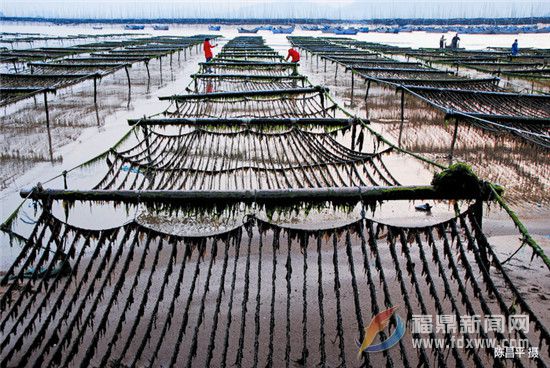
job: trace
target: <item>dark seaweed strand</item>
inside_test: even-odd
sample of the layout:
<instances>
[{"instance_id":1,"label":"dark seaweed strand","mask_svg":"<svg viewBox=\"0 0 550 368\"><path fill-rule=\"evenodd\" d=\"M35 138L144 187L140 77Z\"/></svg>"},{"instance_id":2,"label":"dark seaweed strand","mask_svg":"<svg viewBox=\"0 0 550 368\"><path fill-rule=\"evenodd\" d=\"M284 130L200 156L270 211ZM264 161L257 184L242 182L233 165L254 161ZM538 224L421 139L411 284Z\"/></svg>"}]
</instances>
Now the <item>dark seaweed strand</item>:
<instances>
[{"instance_id":1,"label":"dark seaweed strand","mask_svg":"<svg viewBox=\"0 0 550 368\"><path fill-rule=\"evenodd\" d=\"M63 252L58 248L55 253L45 275L41 279L37 290L40 291L45 284L46 293L40 301L38 308L34 311L33 316L28 324L24 329L25 333L20 335L18 339L22 342L22 337L33 330L34 322L49 298L52 292L57 288L57 284L61 277L61 272L56 274L52 283L48 286L48 282L47 280L56 261L60 259ZM2 350L8 345L12 334L17 334L17 328L20 324L22 325L27 316L31 311L31 309L38 297L39 292L33 294L24 309L19 314L16 320L12 325L9 331L5 334L5 338L0 345L0 350ZM79 233L77 232L74 237L68 250L62 260L63 265L67 262L68 256L74 249L76 241L79 237ZM67 227L64 232L63 239L66 239L69 227Z\"/></svg>"},{"instance_id":2,"label":"dark seaweed strand","mask_svg":"<svg viewBox=\"0 0 550 368\"><path fill-rule=\"evenodd\" d=\"M324 295L323 290L322 267L322 234L319 230L316 235L317 241L317 254L318 276L318 298L320 322L319 324L320 330L320 340L319 344L320 352L320 361L318 365L322 367L326 367L326 360L327 362L326 351L325 334L324 327L325 323L324 312Z\"/></svg>"},{"instance_id":3,"label":"dark seaweed strand","mask_svg":"<svg viewBox=\"0 0 550 368\"><path fill-rule=\"evenodd\" d=\"M432 258L434 262L438 267L438 273L441 278L443 282L444 288L444 296L449 299L452 309L455 313L458 321L460 317L460 312L455 297L452 292L450 286L446 273L444 266L439 256L439 252L433 234L433 230L432 226L427 228L428 242L428 247L432 247ZM477 349L472 349L467 352L468 355L473 355L474 362L476 367L484 367L483 363L479 356ZM469 333L465 332L463 334L465 339L470 339ZM459 287L463 286L460 282Z\"/></svg>"},{"instance_id":4,"label":"dark seaweed strand","mask_svg":"<svg viewBox=\"0 0 550 368\"><path fill-rule=\"evenodd\" d=\"M456 240L456 246L459 251L461 264L464 267L466 275L466 281L469 280L475 296L479 301L483 313L489 315L493 314L484 297L480 286L477 281L477 278L467 257L465 248L460 238L460 234L457 228L457 224L455 218L450 221L451 229ZM494 333L500 341L506 337L501 333ZM490 347L486 348L488 355L493 356L492 351ZM496 365L501 364L500 359L494 359L494 364ZM517 358L513 361L521 366L524 366ZM485 332L483 326L480 326L480 331Z\"/></svg>"},{"instance_id":5,"label":"dark seaweed strand","mask_svg":"<svg viewBox=\"0 0 550 368\"><path fill-rule=\"evenodd\" d=\"M227 271L228 259L228 249L231 244L231 240L226 240L224 246L224 258L221 277L220 281L220 285L217 296L216 301L216 305L213 318L214 318L212 328L210 335L207 353L206 366L209 367L211 363L213 357L213 353L215 346L215 342L219 317L219 313L221 304L222 296L224 292L225 288L225 280Z\"/></svg>"},{"instance_id":6,"label":"dark seaweed strand","mask_svg":"<svg viewBox=\"0 0 550 368\"><path fill-rule=\"evenodd\" d=\"M438 224L438 230L441 235L442 233L443 244L443 248L444 256L448 261L452 276L457 284L459 292L461 296L461 300L462 304L466 307L467 311L472 315L476 314L475 310L470 300L465 286L460 275L458 268L453 256L450 244L447 237L446 230L443 224ZM480 327L480 334L483 339L487 339L488 337L483 327ZM493 353L489 347L485 348L486 356L492 357ZM494 360L494 365L497 367L502 367L503 363L499 360ZM484 366L483 364L480 366Z\"/></svg>"},{"instance_id":7,"label":"dark seaweed strand","mask_svg":"<svg viewBox=\"0 0 550 368\"><path fill-rule=\"evenodd\" d=\"M35 243L33 240L41 226L43 232L46 227L46 219L49 214L49 210L43 210L26 242L21 251L18 255L15 260L0 281L0 285L3 286L7 285L11 277L15 274L14 269L25 259L30 258L26 255L29 249L35 249L34 245ZM9 289L5 291L0 300L0 312L3 312L9 298ZM17 279L20 279L23 273L21 269L17 274Z\"/></svg>"},{"instance_id":8,"label":"dark seaweed strand","mask_svg":"<svg viewBox=\"0 0 550 368\"><path fill-rule=\"evenodd\" d=\"M102 297L104 288L111 278L120 258L122 255L124 248L123 246L119 246L103 280L98 292L86 317L81 325L80 320L85 307L83 304L87 298L92 296L94 294L87 294L87 297L83 300L81 308L80 308L78 320L79 320L77 329L79 332L76 338L71 341L72 337L71 329L70 328L65 336L68 336L67 343L67 349L65 354L67 357L64 366L68 366L69 364L76 355L77 349L84 336L89 325L93 328L93 321L97 305ZM146 244L147 248L152 236L148 233ZM133 259L133 251L127 253L127 258ZM91 349L95 349L96 344L92 343ZM119 274L119 279L124 277L124 274ZM58 349L59 354L62 354L62 351ZM145 257L145 255L143 255L142 262ZM82 327L79 331L80 324ZM100 277L96 277L96 279L100 279ZM63 346L60 343L60 348ZM53 360L49 362L52 364ZM108 262L104 265L107 266ZM72 321L74 322L77 318Z\"/></svg>"},{"instance_id":9,"label":"dark seaweed strand","mask_svg":"<svg viewBox=\"0 0 550 368\"><path fill-rule=\"evenodd\" d=\"M409 250L409 245L403 228L398 228L397 231L400 239L402 251L405 255L406 261L406 269L409 275L411 283L414 287L415 291L420 307L422 314L424 315L428 314L427 308L423 298L420 283L416 275L415 268L415 264L412 260ZM437 358L437 364L440 366L445 366L446 364L444 356L440 349L434 349L434 352ZM437 341L435 335L432 330L430 333L430 337L433 341Z\"/></svg>"},{"instance_id":10,"label":"dark seaweed strand","mask_svg":"<svg viewBox=\"0 0 550 368\"><path fill-rule=\"evenodd\" d=\"M285 363L287 368L290 366L290 349L291 351L290 342L290 332L291 328L290 313L290 306L291 284L292 267L291 260L291 250L292 238L291 234L287 232L287 257L285 266L286 270L286 286L287 291L286 310L286 333L285 356Z\"/></svg>"},{"instance_id":11,"label":"dark seaweed strand","mask_svg":"<svg viewBox=\"0 0 550 368\"><path fill-rule=\"evenodd\" d=\"M364 322L362 316L356 277L355 273L355 269L352 251L351 237L349 228L347 229L345 243L346 241L346 251L350 273L352 278L352 285L356 318L359 334L359 341L363 341L364 335ZM371 367L370 360L368 354L362 354L365 366Z\"/></svg>"},{"instance_id":12,"label":"dark seaweed strand","mask_svg":"<svg viewBox=\"0 0 550 368\"><path fill-rule=\"evenodd\" d=\"M155 255L153 261L151 265L151 270L149 274L142 298L139 304L138 310L132 326L130 332L126 338L126 342L118 361L122 361L122 360L126 354L128 348L132 343L133 340L136 335L137 326L142 322L147 302L147 300L152 297L148 294L152 284L152 279L156 269L158 262L159 256L163 246L162 238L159 238L159 242L156 248ZM143 253L146 258L149 248L151 240L148 239L144 248ZM138 269L138 278L141 273L141 270L145 270L145 259L144 257Z\"/></svg>"},{"instance_id":13,"label":"dark seaweed strand","mask_svg":"<svg viewBox=\"0 0 550 368\"><path fill-rule=\"evenodd\" d=\"M240 232L235 240L235 252L232 278L231 285L229 305L227 316L227 324L225 332L224 341L223 351L221 363L222 367L225 367L227 363L227 356L229 344L229 337L232 320L233 297L234 295L235 287L237 272L237 266L241 243L241 236Z\"/></svg>"},{"instance_id":14,"label":"dark seaweed strand","mask_svg":"<svg viewBox=\"0 0 550 368\"><path fill-rule=\"evenodd\" d=\"M111 293L108 305L109 309L104 313L90 344L85 354L84 359L81 363L82 366L88 366L90 361L94 355L100 338L106 329L106 324L109 314L110 308L117 298L124 282L126 273L133 256L129 251L116 283L115 291ZM93 322L98 304L101 300L104 293L105 288L111 279L111 275L118 264L122 253L123 246L119 246L118 250L108 272L109 276L105 278L101 286L93 304L86 318L80 333L69 352L67 360L64 364L68 365L77 354L77 350L84 337L87 325L93 326ZM145 245L140 264L139 271L143 268L148 249L153 237L148 235ZM135 273L137 277L140 272Z\"/></svg>"},{"instance_id":15,"label":"dark seaweed strand","mask_svg":"<svg viewBox=\"0 0 550 368\"><path fill-rule=\"evenodd\" d=\"M191 367L193 359L196 355L198 343L198 336L202 323L204 319L204 313L206 298L209 290L210 280L212 272L212 267L215 259L217 255L217 245L218 239L213 239L212 244L212 248L211 253L203 295L201 299L199 311L197 324L195 327L190 350L187 359L186 367Z\"/></svg>"},{"instance_id":16,"label":"dark seaweed strand","mask_svg":"<svg viewBox=\"0 0 550 368\"><path fill-rule=\"evenodd\" d=\"M4 312L4 308L8 303L8 299L11 299L11 294L16 287L23 290L25 294L30 288L30 278L22 289L19 282L24 280L23 276L25 271L35 259L38 251L41 247L44 235L49 227L45 223L37 238L33 243L31 238L27 241L33 245L28 257L26 258L17 275L13 275L13 280L4 293L0 302L0 307ZM15 306L11 306L10 310L7 315L0 324L0 330L2 333L9 316L14 312ZM5 279L8 279L1 285L6 285L9 278L6 273Z\"/></svg>"},{"instance_id":17,"label":"dark seaweed strand","mask_svg":"<svg viewBox=\"0 0 550 368\"><path fill-rule=\"evenodd\" d=\"M251 245L253 236L252 231L252 224L248 223L245 226L248 235L246 265L245 273L244 277L245 279L244 292L241 309L241 322L239 340L237 354L235 364L237 367L241 367L242 363L243 352L244 344L244 340L246 325L246 315L248 310L247 307L249 297L250 279L250 261Z\"/></svg>"},{"instance_id":18,"label":"dark seaweed strand","mask_svg":"<svg viewBox=\"0 0 550 368\"><path fill-rule=\"evenodd\" d=\"M259 344L260 328L260 317L261 295L262 265L262 261L263 239L264 235L262 231L259 231L259 239L258 260L257 277L258 277L256 298L255 319L255 330L254 348L253 367L257 367L258 365Z\"/></svg>"},{"instance_id":19,"label":"dark seaweed strand","mask_svg":"<svg viewBox=\"0 0 550 368\"><path fill-rule=\"evenodd\" d=\"M159 338L155 347L152 351L154 352L153 356L150 360L150 364L153 365L157 358L165 335L167 332L171 324L171 320L174 314L176 300L180 294L181 287L185 269L187 264L187 260L192 252L192 250L186 243L182 242L183 244L184 251L182 259L182 264L179 271L174 291L167 316L163 324ZM175 237L170 238L170 242L176 245L176 248L178 242ZM171 261L175 263L177 257L174 257Z\"/></svg>"},{"instance_id":20,"label":"dark seaweed strand","mask_svg":"<svg viewBox=\"0 0 550 368\"><path fill-rule=\"evenodd\" d=\"M369 285L371 301L371 306L372 314L376 316L380 311L378 304L375 283L372 275L368 258L368 253L366 247L366 241L364 231L364 227L367 227L369 239L368 241L370 250L375 256L375 266L378 271L381 285L384 295L384 303L386 307L391 307L393 305L384 273L381 263L376 240L374 233L372 221L365 219L359 227L360 230L361 246L363 254L363 264L367 274L367 278ZM401 358L402 358L404 367L408 367L410 366L403 342L399 340ZM388 352L384 350L383 354L386 358L386 365L388 368L394 366L393 360ZM380 332L381 339L385 340L387 337L384 332Z\"/></svg>"},{"instance_id":21,"label":"dark seaweed strand","mask_svg":"<svg viewBox=\"0 0 550 368\"><path fill-rule=\"evenodd\" d=\"M178 356L180 347L184 337L189 317L189 308L193 299L193 295L196 287L198 276L200 272L200 265L203 257L202 254L202 248L205 246L202 239L200 244L196 245L197 248L197 258L193 275L193 279L189 288L189 292L184 310L183 315L182 321L178 331L177 338L173 352L171 356L169 367L175 366ZM195 245L187 244L187 246L195 246Z\"/></svg>"},{"instance_id":22,"label":"dark seaweed strand","mask_svg":"<svg viewBox=\"0 0 550 368\"><path fill-rule=\"evenodd\" d=\"M139 267L137 271L131 286L129 290L130 290L120 317L117 324L110 342L107 343L107 351L103 355L103 357L100 366L106 366L107 360L111 358L111 353L113 348L118 340L122 331L123 324L126 320L125 315L127 311L130 307L133 302L133 294L136 287L138 283L139 275L141 271L141 267ZM126 267L126 263L130 263L133 259L135 246L139 243L140 230L136 228L136 233L130 246L124 267ZM147 252L144 250L139 264L143 263ZM151 242L149 232L147 238L147 243ZM121 243L120 247L123 247L123 243ZM120 286L122 287L124 283Z\"/></svg>"},{"instance_id":23,"label":"dark seaweed strand","mask_svg":"<svg viewBox=\"0 0 550 368\"><path fill-rule=\"evenodd\" d=\"M483 280L486 285L487 290L494 295L501 309L507 317L511 314L508 307L504 301L502 296L493 281L480 255L480 251L475 240L472 235L463 215L460 218L461 225L468 241L469 246L473 252L476 263L482 274ZM518 330L520 337L528 341L529 345L533 346L523 331ZM536 359L537 365L539 367L546 367L546 365L542 359ZM520 358L516 357L513 361L518 361L515 365L524 366Z\"/></svg>"},{"instance_id":24,"label":"dark seaweed strand","mask_svg":"<svg viewBox=\"0 0 550 368\"><path fill-rule=\"evenodd\" d=\"M49 352L50 348L57 346L56 352L52 358L50 364L54 361L60 361L62 358L60 349L63 347L63 343L70 337L69 333L79 319L78 317L84 307L85 302L91 292L93 292L93 285L94 285L106 264L109 255L111 254L114 240L110 240L104 256L101 261L92 279L91 285L88 286L88 290L79 305L67 332L64 335L61 341L59 340L58 333L62 326L63 322L68 323L64 320L69 318L73 306L77 301L81 294L80 291L90 276L90 272L94 263L96 258L99 256L103 243L105 240L105 232L102 232L91 259L83 276L69 303L68 303L53 332L33 366L36 368L45 366L43 360Z\"/></svg>"},{"instance_id":25,"label":"dark seaweed strand","mask_svg":"<svg viewBox=\"0 0 550 368\"><path fill-rule=\"evenodd\" d=\"M337 235L336 231L332 234L333 242L333 264L335 272L334 277L334 288L336 296L336 300L337 328L337 334L339 342L339 351L340 366L347 367L346 361L345 348L344 333L342 327L343 323L342 317L340 295L340 285L338 263L338 252Z\"/></svg>"},{"instance_id":26,"label":"dark seaweed strand","mask_svg":"<svg viewBox=\"0 0 550 368\"><path fill-rule=\"evenodd\" d=\"M11 350L6 355L2 361L0 361L0 366L7 366L9 361L15 352L20 350L24 342L24 338L32 333L37 319L41 319L42 310L44 309L50 299L50 297L55 291L59 282L60 282L63 276L60 271L56 276L51 286L46 294L42 299L40 304L36 310L33 316L18 337ZM69 261L69 259L74 252L78 241L82 235L79 231L75 231L74 237L71 245L68 250L65 258L63 261L63 265ZM67 275L62 289L59 293L57 299L61 298L70 282L72 274L74 273L74 268L71 268L71 275ZM36 334L37 341L42 340L38 337L45 333L44 324ZM80 256L74 266L77 267L85 246L81 249ZM46 322L53 311L51 309L46 320ZM28 350L23 356L27 356L31 354ZM6 345L9 343L8 336L6 339ZM4 349L5 345L1 345L0 349ZM31 348L35 345L31 344Z\"/></svg>"},{"instance_id":27,"label":"dark seaweed strand","mask_svg":"<svg viewBox=\"0 0 550 368\"><path fill-rule=\"evenodd\" d=\"M153 311L152 311L146 331L131 365L132 366L136 366L140 359L144 351L146 344L150 341L151 337L151 332L154 326L156 329L156 323L160 302L164 300L164 295L166 286L173 271L173 261L176 257L177 253L177 248L175 242L171 242L172 250L166 270L164 274L163 280ZM159 240L162 241L162 238Z\"/></svg>"},{"instance_id":28,"label":"dark seaweed strand","mask_svg":"<svg viewBox=\"0 0 550 368\"><path fill-rule=\"evenodd\" d=\"M395 269L397 278L399 282L401 291L407 310L407 320L412 320L413 311L410 298L405 283L400 264L395 248L395 240L393 236L389 234L390 230L388 228L388 245ZM430 366L430 360L423 346L419 350L419 366ZM420 339L419 333L412 333L414 339ZM376 234L373 235L376 237L382 225L378 224ZM378 267L382 267L381 263L377 258ZM378 248L374 251L378 252Z\"/></svg>"},{"instance_id":29,"label":"dark seaweed strand","mask_svg":"<svg viewBox=\"0 0 550 368\"><path fill-rule=\"evenodd\" d=\"M63 288L58 295L46 318L40 329L27 349L25 353L21 355L21 359L19 365L25 366L35 350L39 348L44 340L46 333L62 304L65 299L65 295L72 281L75 276L81 261L90 243L91 235L85 233L81 235L85 238L84 243L74 264L71 270L71 275L67 277ZM97 243L96 248L101 248L107 235L107 232L102 232ZM37 360L41 361L50 347L46 346ZM87 268L85 272L89 272L93 263L92 259L88 264ZM71 299L76 300L76 292ZM83 279L87 276L84 272ZM116 236L117 232L116 230L113 236ZM0 366L2 366L4 362L0 362Z\"/></svg>"},{"instance_id":30,"label":"dark seaweed strand","mask_svg":"<svg viewBox=\"0 0 550 368\"><path fill-rule=\"evenodd\" d=\"M441 304L431 273L424 249L423 244L418 231L414 230L415 234L415 240L419 250L419 254L422 262L422 273L425 277L426 282L429 287L429 291L434 301L435 306L439 314L444 314L443 306ZM452 346L451 349L455 362L456 367L464 368L464 363L456 347L457 346ZM446 341L450 341L450 334L447 332L445 332ZM407 246L407 253L409 252Z\"/></svg>"},{"instance_id":31,"label":"dark seaweed strand","mask_svg":"<svg viewBox=\"0 0 550 368\"><path fill-rule=\"evenodd\" d=\"M520 307L529 314L530 320L535 324L536 328L540 331L541 337L545 339L548 346L550 346L550 337L547 329L540 321L523 298L516 287L511 280L494 251L493 247L490 246L487 239L479 227L472 213L469 213L469 219L474 231L476 232L476 236L479 238L478 242L483 243L492 258L491 260L493 265L500 271L503 278L515 295Z\"/></svg>"},{"instance_id":32,"label":"dark seaweed strand","mask_svg":"<svg viewBox=\"0 0 550 368\"><path fill-rule=\"evenodd\" d=\"M0 325L0 331L3 332L5 325L12 315L14 319L18 316L16 320L10 329L8 335L17 328L18 322L26 317L33 305L38 295L42 294L41 291L53 268L60 255L59 243L54 254L45 270L44 275L39 282L35 292L30 295L25 306L23 306L24 299L31 290L32 292L32 286L35 282L42 265L46 263L49 257L51 250L51 245L60 236L59 232L61 225L57 222L50 226L50 236L46 243L46 245L38 262L34 268L35 270L32 275L28 280L25 286L23 286L16 301L12 303L12 307ZM67 235L69 228L66 226L61 239L64 239ZM41 244L36 244L35 248L41 248Z\"/></svg>"},{"instance_id":33,"label":"dark seaweed strand","mask_svg":"<svg viewBox=\"0 0 550 368\"><path fill-rule=\"evenodd\" d=\"M303 300L302 321L302 337L303 341L302 356L300 363L305 366L307 366L307 360L309 353L307 346L307 317L308 313L307 292L307 271L308 267L307 260L307 253L309 242L309 232L303 232L301 238L302 242L301 247L303 255L303 287L302 296Z\"/></svg>"},{"instance_id":34,"label":"dark seaweed strand","mask_svg":"<svg viewBox=\"0 0 550 368\"><path fill-rule=\"evenodd\" d=\"M275 319L274 315L275 311L275 303L276 281L277 254L279 248L279 244L280 230L274 227L273 232L273 237L272 250L273 254L272 261L272 283L271 294L270 317L269 334L268 351L267 362L266 367L273 367L273 351Z\"/></svg>"}]
</instances>

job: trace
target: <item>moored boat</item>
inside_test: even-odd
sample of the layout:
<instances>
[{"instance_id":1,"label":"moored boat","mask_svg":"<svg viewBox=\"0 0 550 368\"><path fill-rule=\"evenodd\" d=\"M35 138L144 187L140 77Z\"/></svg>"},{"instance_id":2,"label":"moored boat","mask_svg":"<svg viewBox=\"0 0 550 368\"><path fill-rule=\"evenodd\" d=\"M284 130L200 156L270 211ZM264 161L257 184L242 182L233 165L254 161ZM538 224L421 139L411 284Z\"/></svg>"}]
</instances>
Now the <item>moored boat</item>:
<instances>
[{"instance_id":1,"label":"moored boat","mask_svg":"<svg viewBox=\"0 0 550 368\"><path fill-rule=\"evenodd\" d=\"M124 28L126 30L142 30L146 27L143 25L125 25Z\"/></svg>"},{"instance_id":2,"label":"moored boat","mask_svg":"<svg viewBox=\"0 0 550 368\"><path fill-rule=\"evenodd\" d=\"M248 29L241 27L238 28L238 33L257 33L259 29L259 28Z\"/></svg>"},{"instance_id":3,"label":"moored boat","mask_svg":"<svg viewBox=\"0 0 550 368\"><path fill-rule=\"evenodd\" d=\"M272 29L272 33L275 34L292 34L295 28L294 26L293 26L285 28L286 27L276 27Z\"/></svg>"},{"instance_id":4,"label":"moored boat","mask_svg":"<svg viewBox=\"0 0 550 368\"><path fill-rule=\"evenodd\" d=\"M357 29L353 27L345 28L339 27L337 27L333 29L333 33L339 35L355 35L359 32L358 31Z\"/></svg>"}]
</instances>

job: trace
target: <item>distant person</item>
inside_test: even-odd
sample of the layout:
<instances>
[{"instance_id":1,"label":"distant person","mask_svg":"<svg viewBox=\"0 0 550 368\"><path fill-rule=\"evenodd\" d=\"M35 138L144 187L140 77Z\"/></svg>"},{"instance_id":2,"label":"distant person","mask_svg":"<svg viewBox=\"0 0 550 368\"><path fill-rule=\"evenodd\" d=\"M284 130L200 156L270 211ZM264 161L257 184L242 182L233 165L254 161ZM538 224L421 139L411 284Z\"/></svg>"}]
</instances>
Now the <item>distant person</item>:
<instances>
[{"instance_id":1,"label":"distant person","mask_svg":"<svg viewBox=\"0 0 550 368\"><path fill-rule=\"evenodd\" d=\"M452 38L451 43L451 48L453 49L457 49L459 47L459 43L460 39L457 32L457 34Z\"/></svg>"},{"instance_id":2,"label":"distant person","mask_svg":"<svg viewBox=\"0 0 550 368\"><path fill-rule=\"evenodd\" d=\"M446 40L444 35L442 35L439 42L439 48L443 49L444 48L446 47Z\"/></svg>"},{"instance_id":3,"label":"distant person","mask_svg":"<svg viewBox=\"0 0 550 368\"><path fill-rule=\"evenodd\" d=\"M291 59L291 62L297 64L300 60L300 55L298 51L292 47L288 50L288 54L285 60L285 61L289 61L287 60ZM297 69L298 68L294 68L293 75L294 75L298 74Z\"/></svg>"},{"instance_id":4,"label":"distant person","mask_svg":"<svg viewBox=\"0 0 550 368\"><path fill-rule=\"evenodd\" d=\"M288 54L285 60L286 61L288 61L290 58L292 63L298 63L300 60L300 55L297 50L292 47L288 50Z\"/></svg>"},{"instance_id":5,"label":"distant person","mask_svg":"<svg viewBox=\"0 0 550 368\"><path fill-rule=\"evenodd\" d=\"M516 38L512 45L511 50L511 55L513 56L517 56L519 52L518 40Z\"/></svg>"},{"instance_id":6,"label":"distant person","mask_svg":"<svg viewBox=\"0 0 550 368\"><path fill-rule=\"evenodd\" d=\"M206 61L206 62L210 62L213 57L212 48L216 47L217 45L218 44L213 45L210 43L210 39L208 38L206 38L203 44L203 48ZM210 67L209 67L205 70L209 73L213 72L212 71Z\"/></svg>"}]
</instances>

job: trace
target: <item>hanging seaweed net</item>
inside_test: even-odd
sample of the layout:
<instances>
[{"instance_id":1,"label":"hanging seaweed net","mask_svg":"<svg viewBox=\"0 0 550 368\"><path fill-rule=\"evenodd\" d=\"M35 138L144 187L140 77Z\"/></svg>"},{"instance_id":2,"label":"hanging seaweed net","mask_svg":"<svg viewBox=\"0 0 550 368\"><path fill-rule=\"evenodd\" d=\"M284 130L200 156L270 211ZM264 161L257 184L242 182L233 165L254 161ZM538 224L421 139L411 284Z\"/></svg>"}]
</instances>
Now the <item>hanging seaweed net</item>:
<instances>
[{"instance_id":1,"label":"hanging seaweed net","mask_svg":"<svg viewBox=\"0 0 550 368\"><path fill-rule=\"evenodd\" d=\"M183 101L179 101L175 103L175 110L168 109L165 113L166 116L173 117L183 117L234 118L258 118L263 117L278 118L335 117L336 105L324 106L324 92L313 91L297 95L293 94L287 94L282 89L279 94L266 96L258 95L257 96L251 95L232 97L221 96L203 97L193 100L187 99Z\"/></svg>"},{"instance_id":2,"label":"hanging seaweed net","mask_svg":"<svg viewBox=\"0 0 550 368\"><path fill-rule=\"evenodd\" d=\"M244 72L255 75L278 75L282 76L287 75L291 75L294 73L295 67L292 65L280 63L270 63L266 62L263 64L260 62L249 63L239 62L216 62L214 61L210 63L202 63L200 71L203 72L212 72L216 74L241 74Z\"/></svg>"},{"instance_id":3,"label":"hanging seaweed net","mask_svg":"<svg viewBox=\"0 0 550 368\"><path fill-rule=\"evenodd\" d=\"M365 186L398 185L384 163L383 158L391 149L374 154L351 150L340 143L330 134L307 131L294 127L285 131L273 132L257 131L251 128L225 132L219 130L211 131L194 126L190 131L175 135L169 135L150 129L145 137L132 148L122 151L112 150L106 159L110 169L95 189L112 189L159 190L163 189L186 190L237 190Z\"/></svg>"},{"instance_id":4,"label":"hanging seaweed net","mask_svg":"<svg viewBox=\"0 0 550 368\"><path fill-rule=\"evenodd\" d=\"M202 93L223 92L236 91L249 91L272 90L286 90L304 87L304 83L303 79L294 78L290 77L286 78L273 78L273 76L267 76L261 79L244 76L234 75L236 76L223 75L223 77L215 78L211 76L202 77L198 76L195 77L195 93Z\"/></svg>"},{"instance_id":5,"label":"hanging seaweed net","mask_svg":"<svg viewBox=\"0 0 550 368\"><path fill-rule=\"evenodd\" d=\"M365 210L361 211L361 219L340 227L320 229L280 224L260 218L257 211L222 231L212 234L184 235L159 223L152 206L122 226L92 230L72 225L53 216L49 201L42 201L43 209L27 237L9 234L23 242L21 251L0 282L0 366L227 366L275 366L285 364L340 366L506 366L503 360L494 357L493 347L461 349L454 345L416 348L408 333L395 347L380 354L357 354L356 340L362 341L371 316L398 305L398 313L410 323L415 315L475 316L524 314L529 316L529 331L494 332L484 328L463 334L467 339L496 339L498 346L511 338L526 340L527 346L539 348L538 366L545 366L550 357L550 338L544 313L535 313L481 231L478 214L473 207L446 221L421 227L387 225L365 217ZM363 133L353 134L350 150L330 134L296 127L268 131L249 127L198 127L194 125L164 131L159 127L141 126L143 133L129 149L115 147L104 156L109 171L95 187L103 189L227 189L349 187L364 185L398 185L382 160L390 150L363 153ZM324 107L323 90L299 95L215 97L179 101L175 98L165 115L176 117L327 117L329 109ZM264 45L259 37L239 37L229 44L234 49ZM426 337L450 340L453 334L433 332ZM518 357L513 363L520 367L528 365ZM168 217L176 221L180 215L170 212ZM425 337L413 332L412 338ZM399 323L393 316L390 325Z\"/></svg>"},{"instance_id":6,"label":"hanging seaweed net","mask_svg":"<svg viewBox=\"0 0 550 368\"><path fill-rule=\"evenodd\" d=\"M387 83L400 88L424 100L433 106L443 111L465 119L476 126L489 131L510 133L542 147L550 148L550 98L546 95L507 93L490 80L478 80L455 76L447 71L436 70L426 66L418 66L418 62L408 63L401 62L398 67L391 64L380 64L376 67L365 69L358 68L356 73L368 80L383 83ZM378 51L388 54L392 53L413 56L433 55L444 51L436 50L432 52L419 51L412 52L408 49L346 39L317 39L310 37L289 37L291 43L308 51L314 55L321 53L322 57L327 50L337 51L346 49L350 52L362 52L368 50L374 54ZM462 55L469 57L493 56L497 57L502 56L502 52L467 52L457 53L453 52L453 56ZM341 61L335 60L351 69L357 61L348 58ZM380 61L394 60L380 57ZM446 79L443 83L437 79ZM369 63L376 62L372 58Z\"/></svg>"},{"instance_id":7,"label":"hanging seaweed net","mask_svg":"<svg viewBox=\"0 0 550 368\"><path fill-rule=\"evenodd\" d=\"M134 221L119 227L102 230L89 230L65 224L44 210L16 261L1 281L7 289L0 300L1 366L105 366L109 364L207 366L233 362L239 366L270 366L278 362L343 366L359 363L369 366L504 366L503 361L494 357L493 348L462 349L450 345L438 348L414 348L408 334L395 347L382 354L362 354L358 363L356 340L361 341L370 315L399 304L398 314L410 321L414 315L440 314L455 316L512 315L510 304L529 317L529 331L495 332L485 328L463 335L469 339L524 339L530 346L539 348L538 367L548 362L550 338L546 325L525 301L479 228L473 211L469 209L458 217L422 228L390 226L365 218L342 227L318 230L303 230L279 226L251 216L245 217L242 224L223 233L205 237L187 237L163 233ZM437 337L450 341L453 333L433 332L425 335L413 333L412 338ZM513 364L526 366L518 357Z\"/></svg>"}]
</instances>

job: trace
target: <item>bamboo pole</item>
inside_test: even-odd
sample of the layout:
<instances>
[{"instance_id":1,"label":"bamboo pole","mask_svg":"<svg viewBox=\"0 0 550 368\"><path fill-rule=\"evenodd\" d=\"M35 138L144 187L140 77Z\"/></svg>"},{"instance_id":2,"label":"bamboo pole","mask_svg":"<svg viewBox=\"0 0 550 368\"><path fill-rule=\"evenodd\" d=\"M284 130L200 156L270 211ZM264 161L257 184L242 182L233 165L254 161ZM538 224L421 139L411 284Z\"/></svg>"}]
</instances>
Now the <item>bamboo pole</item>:
<instances>
[{"instance_id":1,"label":"bamboo pole","mask_svg":"<svg viewBox=\"0 0 550 368\"><path fill-rule=\"evenodd\" d=\"M398 142L398 146L401 147L402 133L404 122L404 110L405 106L404 89L402 89L401 92L401 108L400 117L401 121L400 122L400 126Z\"/></svg>"},{"instance_id":2,"label":"bamboo pole","mask_svg":"<svg viewBox=\"0 0 550 368\"><path fill-rule=\"evenodd\" d=\"M313 86L315 87L303 88L299 88L280 90L267 90L245 91L223 92L204 93L183 95L164 96L160 96L158 100L177 100L181 101L188 100L193 100L214 99L218 98L225 99L229 98L262 96L285 95L295 95L319 92L318 93L328 92L328 88L321 86Z\"/></svg>"},{"instance_id":3,"label":"bamboo pole","mask_svg":"<svg viewBox=\"0 0 550 368\"><path fill-rule=\"evenodd\" d=\"M143 118L141 119L128 119L128 124L132 126L135 125L197 125L201 126L230 125L241 125L246 126L253 125L268 126L291 125L309 125L332 126L350 125L359 121L359 119L353 118Z\"/></svg>"},{"instance_id":4,"label":"bamboo pole","mask_svg":"<svg viewBox=\"0 0 550 368\"><path fill-rule=\"evenodd\" d=\"M452 139L450 150L449 159L449 165L451 165L453 161L454 150L457 137L458 125L458 118L455 118L455 124Z\"/></svg>"},{"instance_id":5,"label":"bamboo pole","mask_svg":"<svg viewBox=\"0 0 550 368\"><path fill-rule=\"evenodd\" d=\"M492 198L487 190L482 193L471 193L455 191L438 191L432 186L369 186L309 188L277 189L245 190L79 190L45 189L34 188L21 190L20 195L24 198L28 197L37 200L103 201L137 202L186 202L195 201L199 203L207 203L207 201L234 202L253 202L286 201L343 201L374 200L378 201L387 200L466 200L477 199L488 200Z\"/></svg>"},{"instance_id":6,"label":"bamboo pole","mask_svg":"<svg viewBox=\"0 0 550 368\"><path fill-rule=\"evenodd\" d=\"M53 162L53 154L52 141L50 127L50 120L48 103L47 96L47 90L43 92L45 110L46 116L46 123L48 138L49 147L50 157L51 162Z\"/></svg>"}]
</instances>

